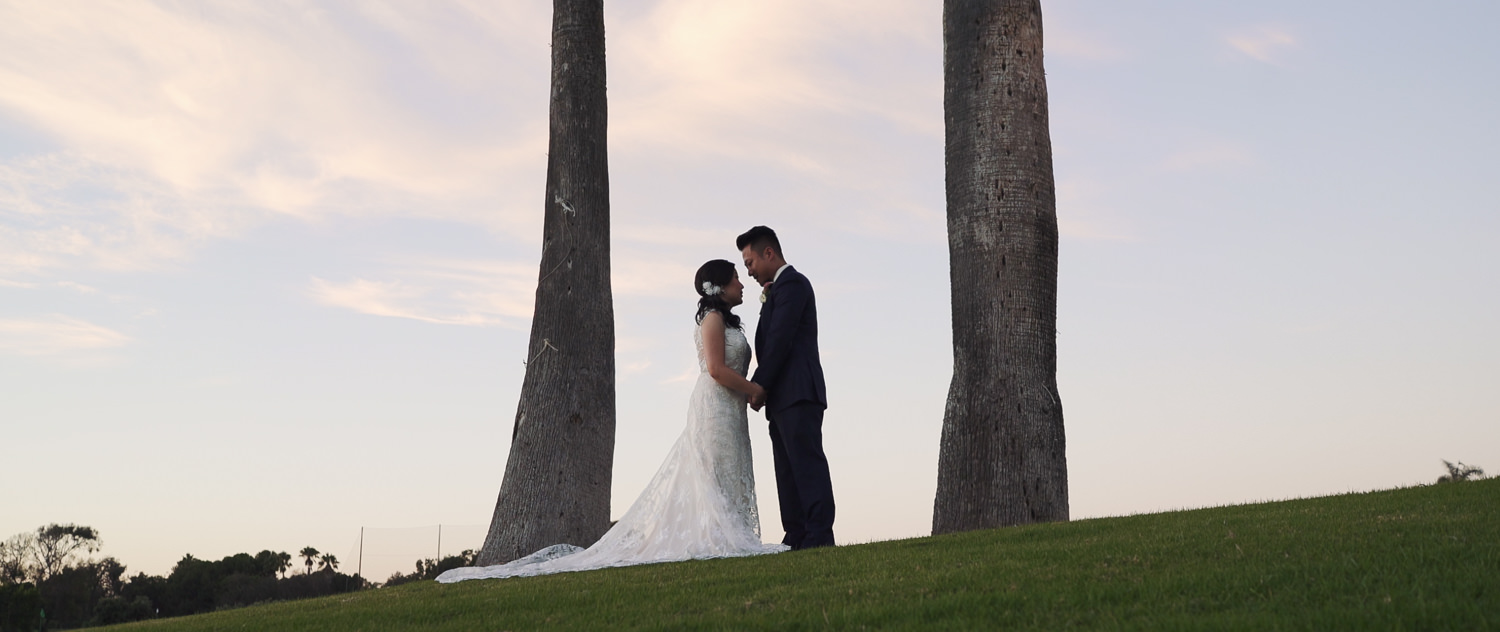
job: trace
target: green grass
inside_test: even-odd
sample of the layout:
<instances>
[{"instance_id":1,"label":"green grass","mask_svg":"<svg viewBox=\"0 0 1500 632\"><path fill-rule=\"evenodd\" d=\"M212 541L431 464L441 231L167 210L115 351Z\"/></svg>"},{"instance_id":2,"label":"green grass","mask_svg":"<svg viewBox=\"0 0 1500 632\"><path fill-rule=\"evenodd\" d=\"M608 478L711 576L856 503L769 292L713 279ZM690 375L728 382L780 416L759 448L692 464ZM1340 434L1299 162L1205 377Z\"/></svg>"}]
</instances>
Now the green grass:
<instances>
[{"instance_id":1,"label":"green grass","mask_svg":"<svg viewBox=\"0 0 1500 632\"><path fill-rule=\"evenodd\" d=\"M281 603L121 627L149 630L322 630L729 629L1177 629L1314 630L1337 629L1484 630L1500 626L1500 479L1357 494L1012 528L739 559L686 562L519 579L471 581L447 586L427 582L307 601Z\"/></svg>"}]
</instances>

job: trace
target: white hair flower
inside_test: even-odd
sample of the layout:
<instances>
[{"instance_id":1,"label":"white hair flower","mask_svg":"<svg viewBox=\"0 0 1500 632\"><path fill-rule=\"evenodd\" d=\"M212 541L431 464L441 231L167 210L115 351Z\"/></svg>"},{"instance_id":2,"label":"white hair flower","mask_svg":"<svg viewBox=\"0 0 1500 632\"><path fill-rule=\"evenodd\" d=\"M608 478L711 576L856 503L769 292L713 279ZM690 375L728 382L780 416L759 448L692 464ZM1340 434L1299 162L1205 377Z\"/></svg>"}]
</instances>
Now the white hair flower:
<instances>
[{"instance_id":1,"label":"white hair flower","mask_svg":"<svg viewBox=\"0 0 1500 632\"><path fill-rule=\"evenodd\" d=\"M705 296L716 296L722 292L722 287L715 285L708 281L704 281L702 285L703 292Z\"/></svg>"}]
</instances>

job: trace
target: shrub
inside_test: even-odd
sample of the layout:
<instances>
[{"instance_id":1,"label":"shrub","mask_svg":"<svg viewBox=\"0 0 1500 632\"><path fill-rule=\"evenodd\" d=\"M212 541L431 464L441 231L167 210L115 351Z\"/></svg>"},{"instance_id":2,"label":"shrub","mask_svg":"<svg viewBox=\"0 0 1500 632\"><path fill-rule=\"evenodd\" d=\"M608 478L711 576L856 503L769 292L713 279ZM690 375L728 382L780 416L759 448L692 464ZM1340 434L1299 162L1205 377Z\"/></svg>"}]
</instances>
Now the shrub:
<instances>
[{"instance_id":1,"label":"shrub","mask_svg":"<svg viewBox=\"0 0 1500 632\"><path fill-rule=\"evenodd\" d=\"M153 618L155 614L155 609L149 599L143 596L139 596L132 600L121 597L107 597L100 600L95 609L95 614L91 625L109 625L144 620Z\"/></svg>"},{"instance_id":2,"label":"shrub","mask_svg":"<svg viewBox=\"0 0 1500 632\"><path fill-rule=\"evenodd\" d=\"M0 584L0 632L30 632L40 629L42 624L42 604L40 595L36 587L29 583L18 583L14 584Z\"/></svg>"}]
</instances>

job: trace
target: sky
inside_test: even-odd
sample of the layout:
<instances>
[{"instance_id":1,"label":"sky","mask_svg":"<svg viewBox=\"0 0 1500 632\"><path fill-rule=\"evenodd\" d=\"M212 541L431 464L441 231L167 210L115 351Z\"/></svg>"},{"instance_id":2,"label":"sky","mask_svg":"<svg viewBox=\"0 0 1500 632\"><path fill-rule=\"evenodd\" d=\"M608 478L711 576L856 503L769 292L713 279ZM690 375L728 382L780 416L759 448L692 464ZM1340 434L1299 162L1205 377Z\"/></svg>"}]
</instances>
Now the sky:
<instances>
[{"instance_id":1,"label":"sky","mask_svg":"<svg viewBox=\"0 0 1500 632\"><path fill-rule=\"evenodd\" d=\"M129 573L167 574L177 559L319 547L353 570L364 526L366 577L404 570L445 524L444 553L478 545L500 487L521 380L539 260L546 153L550 2L140 2L98 0L87 4L19 1L0 4L0 538L55 522L92 525ZM1043 5L1060 242L1058 349L1072 517L1082 519L1430 484L1446 459L1500 470L1500 123L1500 41L1492 36L1500 6L1487 0L1264 2L1046 0ZM824 431L838 505L837 540L847 544L930 534L938 445L952 361L943 175L941 3L915 0L623 0L606 4L618 420L612 515L624 513L681 431L694 372L692 272L706 259L738 260L733 237L756 223L770 225L817 291L829 406ZM780 539L764 417L750 415L765 539Z\"/></svg>"}]
</instances>

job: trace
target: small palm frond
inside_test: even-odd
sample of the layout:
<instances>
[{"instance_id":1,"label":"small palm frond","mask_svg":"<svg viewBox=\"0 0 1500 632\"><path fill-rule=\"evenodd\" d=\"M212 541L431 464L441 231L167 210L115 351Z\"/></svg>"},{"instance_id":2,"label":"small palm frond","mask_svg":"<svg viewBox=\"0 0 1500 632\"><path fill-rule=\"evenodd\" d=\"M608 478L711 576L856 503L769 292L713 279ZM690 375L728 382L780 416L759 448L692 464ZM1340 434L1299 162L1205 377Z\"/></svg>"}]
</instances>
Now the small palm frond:
<instances>
[{"instance_id":1,"label":"small palm frond","mask_svg":"<svg viewBox=\"0 0 1500 632\"><path fill-rule=\"evenodd\" d=\"M1462 462L1454 463L1442 460L1449 473L1443 476L1438 479L1438 483L1465 481L1472 479L1483 479L1485 476L1483 469L1479 467L1467 465Z\"/></svg>"}]
</instances>

